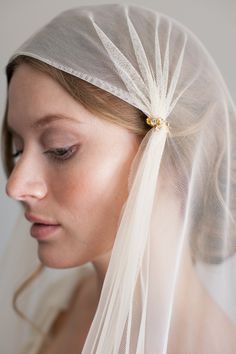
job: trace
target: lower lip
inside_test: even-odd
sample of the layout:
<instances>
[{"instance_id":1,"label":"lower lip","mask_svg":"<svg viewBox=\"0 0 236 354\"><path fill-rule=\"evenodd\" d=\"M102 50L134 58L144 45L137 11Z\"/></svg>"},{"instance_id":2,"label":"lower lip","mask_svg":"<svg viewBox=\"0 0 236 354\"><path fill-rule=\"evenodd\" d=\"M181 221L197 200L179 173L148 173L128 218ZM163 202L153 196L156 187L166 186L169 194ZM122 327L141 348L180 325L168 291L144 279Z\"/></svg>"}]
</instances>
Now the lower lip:
<instances>
[{"instance_id":1,"label":"lower lip","mask_svg":"<svg viewBox=\"0 0 236 354\"><path fill-rule=\"evenodd\" d=\"M55 236L56 231L60 228L60 225L51 225L37 224L33 224L30 231L31 236L37 239L38 240L44 240L51 237Z\"/></svg>"}]
</instances>

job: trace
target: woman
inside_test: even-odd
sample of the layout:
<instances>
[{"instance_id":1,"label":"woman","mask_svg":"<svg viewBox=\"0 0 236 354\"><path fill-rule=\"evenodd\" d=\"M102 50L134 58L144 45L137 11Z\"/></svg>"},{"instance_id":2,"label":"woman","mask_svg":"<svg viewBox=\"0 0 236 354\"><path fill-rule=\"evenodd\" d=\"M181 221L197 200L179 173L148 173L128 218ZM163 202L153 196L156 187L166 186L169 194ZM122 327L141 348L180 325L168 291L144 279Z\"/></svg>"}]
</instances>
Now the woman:
<instances>
[{"instance_id":1,"label":"woman","mask_svg":"<svg viewBox=\"0 0 236 354\"><path fill-rule=\"evenodd\" d=\"M133 5L106 4L97 6L83 6L60 14L23 44L10 59L7 67L8 99L3 127L5 165L8 178L6 189L8 195L21 203L27 220L32 224L30 233L37 241L40 264L38 269L15 294L15 304L19 294L31 282L25 302L18 312L23 318L25 309L32 327L29 334L26 329L16 341L20 353L107 353L166 353L170 354L199 353L234 354L236 345L235 287L233 265L236 246L235 237L235 107L222 78L212 59L203 46L190 31L169 17L151 10ZM76 268L76 272L56 278L47 268ZM3 264L6 270L11 254L16 256L17 235L9 249ZM32 257L24 252L24 264L32 270ZM21 271L17 270L14 278L23 280ZM12 316L11 323L24 320ZM11 348L13 354L14 344L10 343L3 348ZM10 270L4 278L9 280Z\"/></svg>"}]
</instances>

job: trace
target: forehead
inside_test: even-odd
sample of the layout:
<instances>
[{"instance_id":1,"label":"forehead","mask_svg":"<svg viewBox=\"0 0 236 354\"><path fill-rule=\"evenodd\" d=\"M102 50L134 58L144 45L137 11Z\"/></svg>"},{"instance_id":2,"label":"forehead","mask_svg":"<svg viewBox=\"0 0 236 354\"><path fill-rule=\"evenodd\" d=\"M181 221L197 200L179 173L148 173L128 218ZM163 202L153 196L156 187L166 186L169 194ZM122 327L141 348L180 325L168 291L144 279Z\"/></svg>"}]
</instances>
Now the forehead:
<instances>
[{"instance_id":1,"label":"forehead","mask_svg":"<svg viewBox=\"0 0 236 354\"><path fill-rule=\"evenodd\" d=\"M26 113L32 109L32 113L38 113L34 111L36 105L38 109L43 110L47 106L52 106L60 103L60 98L63 98L62 103L65 99L69 100L69 94L63 89L61 85L48 75L33 68L26 64L21 64L16 70L13 75L9 87L8 95L9 105L9 118L11 118L11 113L14 113L20 109L20 111L24 110Z\"/></svg>"},{"instance_id":2,"label":"forehead","mask_svg":"<svg viewBox=\"0 0 236 354\"><path fill-rule=\"evenodd\" d=\"M26 64L21 64L16 70L10 82L8 96L8 106L7 125L15 130L20 130L21 125L40 127L42 122L37 123L37 121L42 120L42 118L49 117L48 121L53 121L53 115L55 120L55 116L59 119L60 116L72 117L76 120L84 120L88 121L89 117L89 112L66 91L61 85L48 75L33 68Z\"/></svg>"}]
</instances>

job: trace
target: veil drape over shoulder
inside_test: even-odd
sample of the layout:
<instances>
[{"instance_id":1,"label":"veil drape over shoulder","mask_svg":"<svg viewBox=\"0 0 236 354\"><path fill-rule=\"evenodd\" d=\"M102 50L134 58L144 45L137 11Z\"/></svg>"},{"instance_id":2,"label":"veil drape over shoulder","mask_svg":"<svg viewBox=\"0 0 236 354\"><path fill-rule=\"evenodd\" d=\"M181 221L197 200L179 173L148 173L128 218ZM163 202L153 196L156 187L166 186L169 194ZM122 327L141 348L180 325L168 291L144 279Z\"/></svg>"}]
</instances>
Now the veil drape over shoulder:
<instances>
[{"instance_id":1,"label":"veil drape over shoulder","mask_svg":"<svg viewBox=\"0 0 236 354\"><path fill-rule=\"evenodd\" d=\"M212 58L198 38L188 29L169 16L141 6L116 4L83 6L63 12L27 40L13 55L10 60L22 55L35 58L84 80L116 96L141 110L154 123L143 139L130 171L129 180L129 196L123 207L109 265L97 310L81 354L236 354L236 116L236 109L224 80ZM21 222L9 243L1 267L4 271L0 306L4 306L4 338L16 338L14 344L7 341L4 353L14 354L22 344L22 353L34 353L32 339L40 341L36 334L30 336L28 325L12 313L8 320L7 314L10 309L10 298L15 288L35 266L35 252L28 251L28 247L34 249L35 245L28 240L27 231ZM72 270L48 270L37 279L35 287L30 289L23 307L37 324L47 330L47 325L43 318L56 298L54 310L64 306L70 292L84 267ZM159 118L162 123L159 127L156 123Z\"/></svg>"}]
</instances>

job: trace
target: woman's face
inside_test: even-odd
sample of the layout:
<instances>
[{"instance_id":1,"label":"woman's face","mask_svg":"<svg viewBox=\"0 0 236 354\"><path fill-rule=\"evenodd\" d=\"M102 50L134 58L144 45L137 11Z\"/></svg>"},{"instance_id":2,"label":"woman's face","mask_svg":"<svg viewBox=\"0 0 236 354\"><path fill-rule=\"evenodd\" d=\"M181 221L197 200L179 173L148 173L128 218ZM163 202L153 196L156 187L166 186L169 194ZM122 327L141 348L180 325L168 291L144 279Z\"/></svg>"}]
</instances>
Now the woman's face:
<instances>
[{"instance_id":1,"label":"woman's face","mask_svg":"<svg viewBox=\"0 0 236 354\"><path fill-rule=\"evenodd\" d=\"M60 268L73 267L89 261L98 262L109 255L113 244L117 229L120 212L128 193L127 185L130 166L140 144L140 138L130 132L126 129L106 121L92 114L76 101L55 81L47 75L32 68L26 64L22 64L16 70L12 78L9 88L9 98L8 123L9 129L13 130L13 142L14 150L20 152L6 186L7 194L14 199L22 202L28 218L33 222L35 217L47 224L58 224L54 227L35 225L30 233L38 237L38 255L42 263L50 267Z\"/></svg>"}]
</instances>

